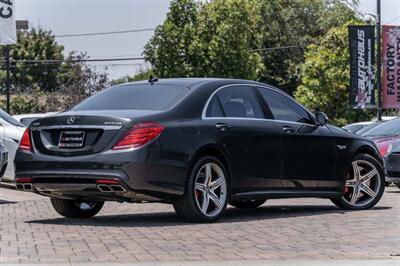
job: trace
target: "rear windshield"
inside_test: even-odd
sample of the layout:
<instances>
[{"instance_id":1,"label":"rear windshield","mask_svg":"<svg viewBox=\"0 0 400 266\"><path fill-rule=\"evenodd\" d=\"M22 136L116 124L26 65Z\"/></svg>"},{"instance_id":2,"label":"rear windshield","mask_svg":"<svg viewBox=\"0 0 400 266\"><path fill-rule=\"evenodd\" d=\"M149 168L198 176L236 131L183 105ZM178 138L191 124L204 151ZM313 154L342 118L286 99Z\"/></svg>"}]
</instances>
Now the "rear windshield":
<instances>
[{"instance_id":1,"label":"rear windshield","mask_svg":"<svg viewBox=\"0 0 400 266\"><path fill-rule=\"evenodd\" d=\"M396 135L400 134L400 119L398 118L399 119L394 119L380 124L364 133L363 136L371 137L376 136L395 135Z\"/></svg>"},{"instance_id":2,"label":"rear windshield","mask_svg":"<svg viewBox=\"0 0 400 266\"><path fill-rule=\"evenodd\" d=\"M154 110L156 111L167 110L173 107L189 93L189 89L185 87L181 87L162 85L136 85L129 84L125 85L122 85L111 87L83 101L71 109L76 111L81 110Z\"/></svg>"}]
</instances>

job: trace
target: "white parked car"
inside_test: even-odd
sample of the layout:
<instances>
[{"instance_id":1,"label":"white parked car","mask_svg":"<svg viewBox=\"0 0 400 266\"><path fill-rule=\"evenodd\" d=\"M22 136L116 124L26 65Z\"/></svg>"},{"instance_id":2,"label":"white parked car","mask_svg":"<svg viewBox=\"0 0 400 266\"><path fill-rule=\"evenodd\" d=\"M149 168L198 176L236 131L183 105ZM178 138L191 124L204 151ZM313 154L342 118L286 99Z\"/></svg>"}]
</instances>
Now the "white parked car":
<instances>
[{"instance_id":1,"label":"white parked car","mask_svg":"<svg viewBox=\"0 0 400 266\"><path fill-rule=\"evenodd\" d=\"M49 116L56 113L31 114L27 114L11 116L4 111L0 109L0 136L4 136L4 144L8 151L8 165L5 172L1 182L13 182L15 176L14 171L14 167L13 160L14 162L15 153L19 145L19 142L26 128L35 120L40 118Z\"/></svg>"},{"instance_id":2,"label":"white parked car","mask_svg":"<svg viewBox=\"0 0 400 266\"><path fill-rule=\"evenodd\" d=\"M15 155L15 153L19 145L20 139L21 139L26 127L17 120L4 111L0 109L0 136L4 137L4 144L8 151L8 164L6 170L2 179L3 182L10 182L14 181L14 166L13 162Z\"/></svg>"},{"instance_id":3,"label":"white parked car","mask_svg":"<svg viewBox=\"0 0 400 266\"><path fill-rule=\"evenodd\" d=\"M55 114L57 114L57 112L47 112L49 113L44 113L28 114L14 115L13 117L26 127L28 127L31 123L37 119L49 116Z\"/></svg>"}]
</instances>

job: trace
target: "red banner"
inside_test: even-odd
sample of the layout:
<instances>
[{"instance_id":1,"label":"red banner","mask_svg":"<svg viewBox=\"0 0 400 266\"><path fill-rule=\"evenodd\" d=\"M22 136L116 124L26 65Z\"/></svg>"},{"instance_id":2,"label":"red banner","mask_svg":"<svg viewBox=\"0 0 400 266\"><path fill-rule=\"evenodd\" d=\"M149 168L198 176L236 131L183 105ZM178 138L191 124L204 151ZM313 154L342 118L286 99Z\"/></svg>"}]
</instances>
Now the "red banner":
<instances>
[{"instance_id":1,"label":"red banner","mask_svg":"<svg viewBox=\"0 0 400 266\"><path fill-rule=\"evenodd\" d=\"M400 108L400 27L396 26L383 26L382 29L383 68L382 89L382 105L383 109L396 109Z\"/></svg>"}]
</instances>

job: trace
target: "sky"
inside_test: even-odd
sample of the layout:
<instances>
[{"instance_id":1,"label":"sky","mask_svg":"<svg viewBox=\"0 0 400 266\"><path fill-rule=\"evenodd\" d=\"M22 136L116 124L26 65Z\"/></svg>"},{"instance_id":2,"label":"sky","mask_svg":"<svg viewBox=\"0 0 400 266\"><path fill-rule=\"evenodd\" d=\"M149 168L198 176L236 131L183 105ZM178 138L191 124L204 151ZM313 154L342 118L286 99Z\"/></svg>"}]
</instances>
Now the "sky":
<instances>
[{"instance_id":1,"label":"sky","mask_svg":"<svg viewBox=\"0 0 400 266\"><path fill-rule=\"evenodd\" d=\"M56 35L105 32L138 29L151 29L162 23L168 10L170 0L16 0L16 18L20 20L24 19L29 20L30 25L35 27L40 26L51 31ZM80 51L86 51L90 58L110 58L141 57L144 45L152 37L153 31L100 36L57 38L57 42L63 45L66 53L73 50ZM107 72L112 80L127 75L131 75L146 66L143 61L130 61L128 62L105 62L93 63L97 70ZM382 0L382 22L400 26L400 0ZM360 12L376 14L376 0L360 0Z\"/></svg>"}]
</instances>

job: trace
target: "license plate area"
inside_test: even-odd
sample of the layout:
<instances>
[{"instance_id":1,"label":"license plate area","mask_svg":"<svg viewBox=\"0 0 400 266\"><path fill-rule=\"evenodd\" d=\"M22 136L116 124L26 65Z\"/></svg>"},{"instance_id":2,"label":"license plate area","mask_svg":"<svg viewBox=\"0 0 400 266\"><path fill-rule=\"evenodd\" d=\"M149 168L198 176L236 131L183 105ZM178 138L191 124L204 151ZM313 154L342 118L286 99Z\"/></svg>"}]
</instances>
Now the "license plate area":
<instances>
[{"instance_id":1,"label":"license plate area","mask_svg":"<svg viewBox=\"0 0 400 266\"><path fill-rule=\"evenodd\" d=\"M85 137L85 132L83 131L63 131L60 133L59 144L58 142L58 147L62 149L73 149L82 148L84 147Z\"/></svg>"}]
</instances>

